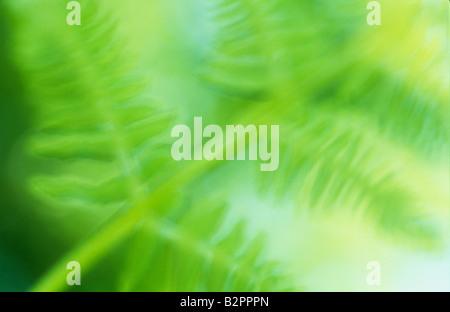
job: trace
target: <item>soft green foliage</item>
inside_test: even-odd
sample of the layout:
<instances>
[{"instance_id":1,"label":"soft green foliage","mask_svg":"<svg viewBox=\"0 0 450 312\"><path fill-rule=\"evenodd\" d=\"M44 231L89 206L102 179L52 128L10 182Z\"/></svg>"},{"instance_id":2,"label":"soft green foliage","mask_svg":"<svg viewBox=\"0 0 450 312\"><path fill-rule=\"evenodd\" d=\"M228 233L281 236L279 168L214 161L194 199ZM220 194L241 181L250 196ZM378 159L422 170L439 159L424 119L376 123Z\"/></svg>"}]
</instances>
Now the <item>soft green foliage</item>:
<instances>
[{"instance_id":1,"label":"soft green foliage","mask_svg":"<svg viewBox=\"0 0 450 312\"><path fill-rule=\"evenodd\" d=\"M367 26L366 0L132 0L82 0L82 26L67 26L65 0L5 0L0 3L1 77L0 196L0 290L165 291L402 290L449 290L448 270L449 252L448 85L446 0L382 0L382 26ZM280 124L280 168L273 172L259 172L259 163L248 161L174 161L171 157L171 127L182 122L192 126L193 116L202 116L207 124ZM383 285L374 289L366 285L366 264L373 259L382 263ZM66 262L79 260L83 273L82 286L70 288L66 285Z\"/></svg>"}]
</instances>

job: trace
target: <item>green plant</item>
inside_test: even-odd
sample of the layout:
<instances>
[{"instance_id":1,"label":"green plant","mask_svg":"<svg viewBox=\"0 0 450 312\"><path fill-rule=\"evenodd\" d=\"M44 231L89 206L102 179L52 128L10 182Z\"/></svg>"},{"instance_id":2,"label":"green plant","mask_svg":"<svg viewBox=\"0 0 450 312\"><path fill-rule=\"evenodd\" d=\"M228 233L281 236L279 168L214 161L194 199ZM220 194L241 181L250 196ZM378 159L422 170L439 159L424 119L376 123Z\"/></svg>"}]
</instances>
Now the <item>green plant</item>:
<instances>
[{"instance_id":1,"label":"green plant","mask_svg":"<svg viewBox=\"0 0 450 312\"><path fill-rule=\"evenodd\" d=\"M47 0L29 1L3 1L1 15L9 22L6 65L18 72L17 88L3 91L11 96L2 101L2 108L11 105L11 99L26 112L28 123L20 127L20 136L2 129L2 140L13 142L5 150L7 168L2 174L4 202L1 208L2 220L10 220L10 206L31 215L31 224L22 235L19 228L6 230L0 245L23 258L26 268L38 263L22 284L32 290L67 290L65 264L73 259L80 262L84 274L81 290L196 291L365 290L365 264L374 258L383 263L389 278L383 290L410 289L409 278L399 271L405 262L412 261L417 274L425 274L431 265L446 267L448 245L448 76L445 55L446 39L445 12L438 7L443 1L380 1L383 8L383 26L371 27L366 24L366 1L213 0L107 1L82 1L82 26L65 25L65 1ZM177 162L171 158L171 127L181 122L189 124L194 116L202 116L210 124L280 124L280 168L274 172L260 172L254 162L199 161ZM26 247L32 235L37 250L26 252L9 247L8 238L17 237ZM438 273L427 287L449 289ZM18 195L7 202L8 194ZM16 97L20 88L24 96Z\"/></svg>"}]
</instances>

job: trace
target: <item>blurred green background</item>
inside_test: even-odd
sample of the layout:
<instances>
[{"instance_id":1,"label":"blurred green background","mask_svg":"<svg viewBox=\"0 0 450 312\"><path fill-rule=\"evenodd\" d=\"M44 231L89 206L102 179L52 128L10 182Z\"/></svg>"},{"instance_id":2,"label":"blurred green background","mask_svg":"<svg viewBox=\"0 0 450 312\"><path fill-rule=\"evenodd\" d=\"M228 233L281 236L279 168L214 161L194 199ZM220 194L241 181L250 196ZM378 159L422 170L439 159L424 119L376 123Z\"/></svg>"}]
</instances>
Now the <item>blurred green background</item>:
<instances>
[{"instance_id":1,"label":"blurred green background","mask_svg":"<svg viewBox=\"0 0 450 312\"><path fill-rule=\"evenodd\" d=\"M432 291L450 291L449 219L448 2L444 0L381 0L381 26L367 25L367 0L141 0L125 1L81 0L81 26L69 26L66 22L68 0L1 0L0 11L0 291ZM172 126L183 123L192 126L194 116L202 116L204 124L280 125L280 168L273 172L259 172L259 161L173 161L170 155ZM66 282L68 261L80 262L82 285L69 287ZM368 286L366 264L372 260L381 264L381 286Z\"/></svg>"}]
</instances>

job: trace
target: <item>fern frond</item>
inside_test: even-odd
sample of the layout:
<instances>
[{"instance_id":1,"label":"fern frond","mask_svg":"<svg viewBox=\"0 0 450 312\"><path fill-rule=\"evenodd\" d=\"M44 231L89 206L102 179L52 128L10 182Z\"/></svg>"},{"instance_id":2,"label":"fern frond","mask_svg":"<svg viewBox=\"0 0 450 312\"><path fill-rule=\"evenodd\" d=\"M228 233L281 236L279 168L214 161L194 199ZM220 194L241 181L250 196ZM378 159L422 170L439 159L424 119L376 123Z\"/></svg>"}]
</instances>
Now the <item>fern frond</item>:
<instances>
[{"instance_id":1,"label":"fern frond","mask_svg":"<svg viewBox=\"0 0 450 312\"><path fill-rule=\"evenodd\" d=\"M267 63L264 53L264 39L261 33L260 17L256 9L252 9L252 1L237 1L221 0L210 4L209 8L210 22L216 29L215 42L198 74L200 79L210 86L231 96L236 96L249 99L260 99L266 96L268 80Z\"/></svg>"},{"instance_id":2,"label":"fern frond","mask_svg":"<svg viewBox=\"0 0 450 312\"><path fill-rule=\"evenodd\" d=\"M260 185L261 194L274 194L279 198L292 198L300 211L311 210L315 213L325 213L337 210L347 209L357 215L364 215L367 221L372 223L384 233L389 233L392 238L400 243L421 248L430 248L439 246L442 233L436 232L436 224L427 218L432 218L428 207L445 205L444 196L435 190L437 185L432 176L420 168L422 160L413 156L411 152L385 140L370 121L359 116L322 107L292 122L291 126L286 128L283 134L281 166L278 171L261 176Z\"/></svg>"},{"instance_id":3,"label":"fern frond","mask_svg":"<svg viewBox=\"0 0 450 312\"><path fill-rule=\"evenodd\" d=\"M168 219L159 220L154 216L144 221L134 233L130 243L125 266L122 277L118 283L121 291L256 291L289 290L291 286L288 279L282 276L275 262L271 263L266 260L264 252L265 240L262 235L249 241L246 234L244 221L226 225L222 223L228 210L225 204L216 203L210 200L204 199L199 202L194 202L190 205L182 205L170 214Z\"/></svg>"},{"instance_id":4,"label":"fern frond","mask_svg":"<svg viewBox=\"0 0 450 312\"><path fill-rule=\"evenodd\" d=\"M42 200L59 209L66 207L79 207L100 208L106 204L117 208L135 201L149 190L155 182L154 169L158 166L158 175L164 175L167 157L168 145L160 138L165 138L171 117L159 107L145 94L148 83L147 78L133 69L133 56L126 53L126 42L117 35L117 24L111 14L97 3L88 1L82 3L85 26L81 27L58 26L66 40L53 41L50 34L42 33L38 40L45 40L46 45L32 45L32 54L28 59L30 66L26 68L30 81L29 85L34 97L32 101L38 108L33 133L27 143L30 154L38 157L45 167L59 166L58 172L36 172L29 182L30 189Z\"/></svg>"},{"instance_id":5,"label":"fern frond","mask_svg":"<svg viewBox=\"0 0 450 312\"><path fill-rule=\"evenodd\" d=\"M437 226L426 216L430 206L444 206L447 202L443 193L437 196L432 185L425 190L417 186L425 181L431 185L436 183L426 170L414 171L418 167L429 166L432 161L442 162L448 140L448 110L442 93L434 93L438 86L428 84L436 75L435 71L429 73L417 66L402 65L404 70L393 75L383 55L392 52L373 47L390 47L375 36L355 24L365 23L365 4L358 1L348 0L331 7L327 1L304 2L288 1L274 1L267 3L228 0L222 3L216 15L221 28L216 46L231 48L232 52L217 49L204 69L213 76L228 77L228 81L239 83L241 79L259 85L258 94L266 94L265 99L251 98L258 111L267 111L261 124L282 124L281 168L277 172L265 173L262 179L262 195L274 188L278 196L291 196L301 210L305 208L329 210L339 207L353 211L360 211L383 232L390 233L390 237L408 245L430 248L439 245L441 233L431 230ZM417 47L415 53L407 58L428 68L441 64L445 51L439 43L425 51L418 48L427 40L425 31L412 33L403 26L415 23L408 21L391 27L407 37L410 49ZM207 82L228 96L245 99L241 91L230 88L228 82L210 78ZM250 56L264 60L260 77L252 76ZM430 23L429 12L419 17ZM214 66L224 55L228 62ZM227 44L228 38L234 38L235 46ZM415 11L419 4L415 3L408 8ZM241 43L260 43L251 45L251 50ZM388 23L395 22L389 13ZM375 49L381 58L374 58ZM420 38L419 44L412 39ZM414 153L422 156L413 158Z\"/></svg>"}]
</instances>

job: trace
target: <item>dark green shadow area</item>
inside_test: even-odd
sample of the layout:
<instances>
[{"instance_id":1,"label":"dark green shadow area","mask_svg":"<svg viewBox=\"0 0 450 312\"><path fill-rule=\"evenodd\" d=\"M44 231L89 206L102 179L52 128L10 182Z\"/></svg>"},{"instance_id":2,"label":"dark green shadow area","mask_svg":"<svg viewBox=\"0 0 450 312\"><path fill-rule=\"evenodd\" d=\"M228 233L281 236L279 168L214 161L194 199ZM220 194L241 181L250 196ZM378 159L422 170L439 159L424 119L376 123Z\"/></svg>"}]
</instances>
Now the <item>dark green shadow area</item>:
<instances>
[{"instance_id":1,"label":"dark green shadow area","mask_svg":"<svg viewBox=\"0 0 450 312\"><path fill-rule=\"evenodd\" d=\"M63 253L64 249L54 236L47 232L45 225L28 206L24 205L22 200L24 196L19 188L11 183L13 174L8 166L9 160L11 159L13 146L27 129L31 113L27 108L20 74L15 67L11 57L11 52L13 36L13 17L6 9L4 4L0 2L0 151L0 288L0 292L11 291L27 291L38 277L42 275L55 259Z\"/></svg>"}]
</instances>

